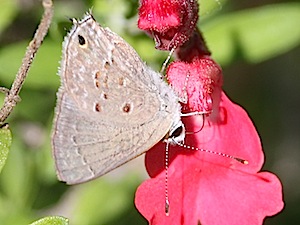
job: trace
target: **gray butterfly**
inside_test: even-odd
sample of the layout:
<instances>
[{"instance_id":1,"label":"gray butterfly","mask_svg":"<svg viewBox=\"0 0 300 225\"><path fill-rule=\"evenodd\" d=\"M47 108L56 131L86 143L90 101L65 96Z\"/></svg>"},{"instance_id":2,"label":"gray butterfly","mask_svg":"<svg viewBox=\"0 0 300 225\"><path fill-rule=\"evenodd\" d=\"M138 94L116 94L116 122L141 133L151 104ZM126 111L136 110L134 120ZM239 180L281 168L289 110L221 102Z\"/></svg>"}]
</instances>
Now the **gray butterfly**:
<instances>
[{"instance_id":1,"label":"gray butterfly","mask_svg":"<svg viewBox=\"0 0 300 225\"><path fill-rule=\"evenodd\" d=\"M160 74L155 72L145 65L133 48L120 37L108 29L100 26L94 19L91 14L87 14L81 21L73 20L73 28L65 39L63 46L63 53L60 70L61 84L57 96L57 104L53 128L52 145L58 178L69 184L81 183L93 179L110 171L145 152L161 140L171 143L182 142L185 136L185 130L181 120L181 108L176 94L163 80Z\"/></svg>"}]
</instances>

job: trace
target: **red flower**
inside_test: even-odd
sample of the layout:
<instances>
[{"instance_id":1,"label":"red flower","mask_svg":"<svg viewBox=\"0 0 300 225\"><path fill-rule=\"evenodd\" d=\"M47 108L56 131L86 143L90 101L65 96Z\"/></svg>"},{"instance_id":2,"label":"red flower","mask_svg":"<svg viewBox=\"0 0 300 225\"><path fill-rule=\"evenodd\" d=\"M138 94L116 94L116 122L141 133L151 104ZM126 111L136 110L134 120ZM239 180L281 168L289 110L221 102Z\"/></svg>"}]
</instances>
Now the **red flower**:
<instances>
[{"instance_id":1,"label":"red flower","mask_svg":"<svg viewBox=\"0 0 300 225\"><path fill-rule=\"evenodd\" d=\"M218 115L220 98L221 89L223 82L222 70L218 64L208 56L201 57L195 57L192 62L188 63L181 61L171 63L167 69L167 79L179 96L183 97L187 97L187 104L184 104L182 111L185 112L194 111L205 112L213 111L214 115ZM185 93L188 96L184 96Z\"/></svg>"},{"instance_id":2,"label":"red flower","mask_svg":"<svg viewBox=\"0 0 300 225\"><path fill-rule=\"evenodd\" d=\"M163 50L170 50L174 47L180 46L186 42L190 37L195 29L196 23L198 19L198 4L196 0L141 0L140 3L138 25L139 28L146 31L150 35L154 37L156 44L156 48Z\"/></svg>"},{"instance_id":3,"label":"red flower","mask_svg":"<svg viewBox=\"0 0 300 225\"><path fill-rule=\"evenodd\" d=\"M137 208L146 219L153 225L159 224L214 225L224 224L233 225L255 225L262 224L265 217L274 215L282 210L283 206L281 183L276 176L268 172L259 172L264 161L264 157L259 137L248 115L242 108L231 102L221 90L222 82L222 70L212 59L199 30L195 29L198 9L196 1L173 0L155 0L151 1L142 0L140 9L139 28L145 30L153 36L159 49L169 50L176 46L175 54L177 61L170 64L167 70L167 79L177 93L188 101L183 106L183 112L199 111L208 112L206 117L197 116L183 117L183 121L188 132L195 133L186 135L185 143L198 148L221 153L247 160L249 164L245 165L233 159L194 150L190 150L177 146L170 146L169 155L168 186L168 198L170 202L170 209L169 216L165 216L165 144L159 143L146 153L146 168L151 178L143 183L137 190L135 202Z\"/></svg>"},{"instance_id":4,"label":"red flower","mask_svg":"<svg viewBox=\"0 0 300 225\"><path fill-rule=\"evenodd\" d=\"M187 144L227 154L248 160L249 164L245 165L234 160L212 154L196 151L190 151L178 146L170 146L170 160L168 182L168 186L170 206L170 216L165 216L165 169L164 165L165 151L165 145L160 143L146 153L146 167L151 178L143 183L137 190L135 202L136 206L143 216L152 224L188 224L217 225L222 224L235 225L246 224L253 225L262 224L265 217L274 215L283 209L281 184L276 176L268 172L258 172L262 166L264 158L259 137L247 113L240 107L229 100L223 92L221 97L219 122L209 123L207 119L204 127L200 132L186 137ZM202 124L201 117L194 116L183 119L188 131L197 131Z\"/></svg>"}]
</instances>

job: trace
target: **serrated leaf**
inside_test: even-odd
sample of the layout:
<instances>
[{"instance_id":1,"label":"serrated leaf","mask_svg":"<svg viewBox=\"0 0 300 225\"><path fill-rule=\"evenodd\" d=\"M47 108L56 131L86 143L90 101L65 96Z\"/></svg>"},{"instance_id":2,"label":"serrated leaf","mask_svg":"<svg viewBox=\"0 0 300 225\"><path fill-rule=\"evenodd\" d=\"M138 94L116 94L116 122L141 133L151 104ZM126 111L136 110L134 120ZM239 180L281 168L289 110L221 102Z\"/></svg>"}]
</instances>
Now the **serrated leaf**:
<instances>
[{"instance_id":1,"label":"serrated leaf","mask_svg":"<svg viewBox=\"0 0 300 225\"><path fill-rule=\"evenodd\" d=\"M258 8L242 11L219 17L214 21L204 24L202 28L205 37L207 41L208 45L217 61L224 65L230 63L238 53L248 62L255 63L263 61L271 58L288 51L296 46L300 44L300 28L299 24L300 18L300 3L286 3L284 4L280 4L270 5Z\"/></svg>"},{"instance_id":2,"label":"serrated leaf","mask_svg":"<svg viewBox=\"0 0 300 225\"><path fill-rule=\"evenodd\" d=\"M68 219L64 218L65 217L55 216L48 216L50 217L46 217L32 223L29 225L68 225L69 223Z\"/></svg>"},{"instance_id":3,"label":"serrated leaf","mask_svg":"<svg viewBox=\"0 0 300 225\"><path fill-rule=\"evenodd\" d=\"M8 127L5 126L0 129L0 172L5 164L9 151L11 145L12 139L11 133Z\"/></svg>"}]
</instances>

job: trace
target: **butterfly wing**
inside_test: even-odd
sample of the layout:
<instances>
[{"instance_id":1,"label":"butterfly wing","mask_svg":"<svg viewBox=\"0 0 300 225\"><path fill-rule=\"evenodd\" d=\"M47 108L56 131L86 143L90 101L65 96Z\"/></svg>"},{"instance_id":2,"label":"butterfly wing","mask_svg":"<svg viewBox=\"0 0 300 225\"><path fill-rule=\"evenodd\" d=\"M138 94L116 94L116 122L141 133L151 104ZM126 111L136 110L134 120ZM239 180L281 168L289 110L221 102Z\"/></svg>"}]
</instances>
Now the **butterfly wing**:
<instances>
[{"instance_id":1,"label":"butterfly wing","mask_svg":"<svg viewBox=\"0 0 300 225\"><path fill-rule=\"evenodd\" d=\"M76 24L65 41L60 73L62 85L58 93L58 99L52 139L53 153L55 159L57 172L59 179L70 184L83 182L102 175L136 157L146 151L162 139L170 129L174 121L180 119L180 108L175 95L170 87L166 85L156 73L148 68L141 60L135 51L121 38L109 30L100 27L89 14L85 19Z\"/></svg>"}]
</instances>

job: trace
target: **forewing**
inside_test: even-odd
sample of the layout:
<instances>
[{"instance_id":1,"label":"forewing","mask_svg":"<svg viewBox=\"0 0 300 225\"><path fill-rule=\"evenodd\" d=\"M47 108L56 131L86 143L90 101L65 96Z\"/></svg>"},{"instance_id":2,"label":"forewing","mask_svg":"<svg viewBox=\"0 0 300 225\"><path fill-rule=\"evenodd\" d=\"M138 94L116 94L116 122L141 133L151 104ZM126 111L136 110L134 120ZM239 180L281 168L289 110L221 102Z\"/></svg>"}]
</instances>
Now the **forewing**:
<instances>
[{"instance_id":1,"label":"forewing","mask_svg":"<svg viewBox=\"0 0 300 225\"><path fill-rule=\"evenodd\" d=\"M157 118L157 112L161 110L162 100L153 81L152 74L149 74L146 66L141 60L135 51L121 38L107 29L102 28L92 17L88 17L76 25L67 38L64 45L65 51L63 55L61 74L66 91L70 93L82 110L94 117L103 120L114 118L116 122L130 121L137 124L146 123L150 120Z\"/></svg>"}]
</instances>

